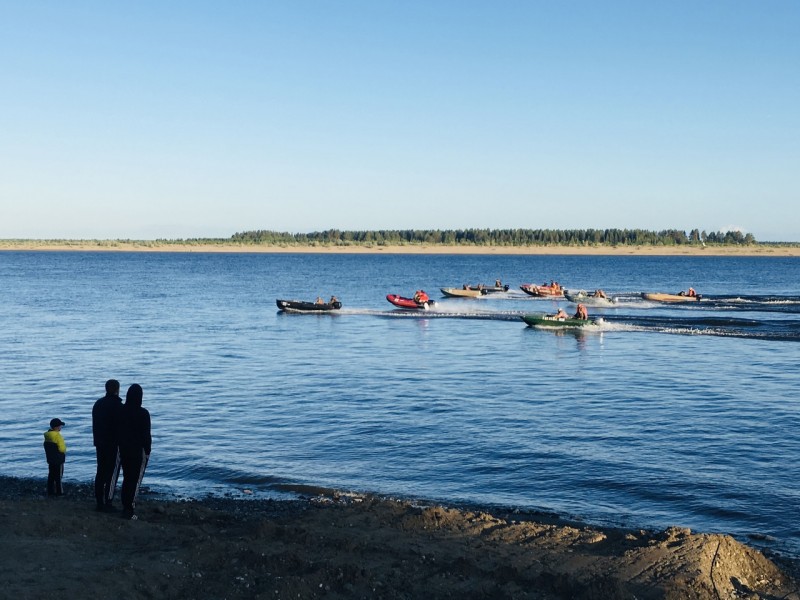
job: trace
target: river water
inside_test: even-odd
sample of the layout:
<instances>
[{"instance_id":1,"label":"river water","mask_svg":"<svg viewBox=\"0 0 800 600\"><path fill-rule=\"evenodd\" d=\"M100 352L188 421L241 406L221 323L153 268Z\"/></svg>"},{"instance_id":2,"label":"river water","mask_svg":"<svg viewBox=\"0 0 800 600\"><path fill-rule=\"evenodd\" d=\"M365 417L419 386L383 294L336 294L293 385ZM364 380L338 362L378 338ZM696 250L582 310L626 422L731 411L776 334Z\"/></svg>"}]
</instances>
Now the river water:
<instances>
[{"instance_id":1,"label":"river water","mask_svg":"<svg viewBox=\"0 0 800 600\"><path fill-rule=\"evenodd\" d=\"M255 496L283 497L287 486L316 485L439 501L551 511L595 523L651 528L675 525L725 533L800 554L800 440L800 376L800 258L139 253L93 252L0 252L0 440L5 456L0 475L46 478L42 433L53 416L67 422L64 433L69 449L64 483L93 479L91 407L109 377L142 385L153 422L153 453L144 482L152 492L193 496L253 492ZM521 314L575 308L564 300L538 300L521 292L518 285L554 280L573 290L602 288L618 302L612 309L589 308L604 323L581 331L555 332L525 327ZM334 293L344 304L334 315L279 313L274 300L327 298ZM510 292L473 299L444 299L438 289L498 280L511 284ZM699 304L667 306L641 300L642 291L674 292L693 286L704 297ZM403 311L386 302L386 293L409 295L423 287L438 303L431 311Z\"/></svg>"}]
</instances>

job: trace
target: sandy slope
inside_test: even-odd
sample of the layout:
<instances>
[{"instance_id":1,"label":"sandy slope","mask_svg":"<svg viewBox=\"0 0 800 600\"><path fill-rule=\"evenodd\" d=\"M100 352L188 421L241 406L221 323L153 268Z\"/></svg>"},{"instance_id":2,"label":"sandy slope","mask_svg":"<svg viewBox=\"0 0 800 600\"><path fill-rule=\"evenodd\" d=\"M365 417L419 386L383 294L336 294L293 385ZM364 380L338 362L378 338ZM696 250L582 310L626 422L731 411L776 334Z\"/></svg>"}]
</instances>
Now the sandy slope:
<instances>
[{"instance_id":1,"label":"sandy slope","mask_svg":"<svg viewBox=\"0 0 800 600\"><path fill-rule=\"evenodd\" d=\"M630 255L653 256L659 255L674 256L686 255L725 256L800 256L800 245L782 246L755 245L751 246L710 246L706 247L684 246L605 246L601 247L567 246L536 246L520 247L498 246L451 246L429 245L381 246L313 246L163 243L152 241L90 241L82 240L66 241L0 240L0 250L37 251L130 251L153 252L284 253L379 254L470 254L493 255Z\"/></svg>"},{"instance_id":2,"label":"sandy slope","mask_svg":"<svg viewBox=\"0 0 800 600\"><path fill-rule=\"evenodd\" d=\"M787 562L782 570L759 552L724 535L699 535L675 528L659 533L596 528L560 522L546 516L499 515L362 496L328 494L297 501L210 500L185 502L144 499L138 503L139 521L126 521L118 514L94 513L89 485L70 487L66 498L46 499L41 494L45 482L0 478L0 580L2 597L22 600L46 597L122 600L129 598L261 599L296 598L596 598L600 599L725 598L800 599L797 582L786 573L794 566Z\"/></svg>"}]
</instances>

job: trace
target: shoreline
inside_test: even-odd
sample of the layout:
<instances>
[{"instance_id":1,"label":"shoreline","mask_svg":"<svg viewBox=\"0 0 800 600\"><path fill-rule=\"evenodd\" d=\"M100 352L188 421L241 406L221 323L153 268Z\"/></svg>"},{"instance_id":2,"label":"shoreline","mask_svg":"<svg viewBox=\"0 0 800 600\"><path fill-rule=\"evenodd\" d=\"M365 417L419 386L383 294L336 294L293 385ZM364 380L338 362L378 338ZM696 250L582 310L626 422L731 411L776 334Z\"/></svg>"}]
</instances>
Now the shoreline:
<instances>
[{"instance_id":1,"label":"shoreline","mask_svg":"<svg viewBox=\"0 0 800 600\"><path fill-rule=\"evenodd\" d=\"M499 255L558 255L609 256L741 256L800 257L800 244L794 245L708 246L704 247L690 246L467 246L417 245L375 246L347 246L341 245L319 246L251 245L227 243L214 244L146 241L76 240L72 241L0 240L0 252L11 251L63 252L68 251L95 252L156 252L189 253L247 253L372 254Z\"/></svg>"},{"instance_id":2,"label":"shoreline","mask_svg":"<svg viewBox=\"0 0 800 600\"><path fill-rule=\"evenodd\" d=\"M123 520L119 513L95 513L91 483L65 483L66 497L46 498L44 479L23 479L0 476L0 541L6 554L0 569L6 595L23 600L40 596L43 589L62 597L190 597L196 600L268 598L529 598L540 600L567 598L641 599L742 597L800 599L800 558L771 557L724 534L705 534L674 527L659 532L599 527L561 520L554 516L465 507L458 508L308 487L297 500L221 498L181 499L152 498L145 492L137 503L138 521Z\"/></svg>"}]
</instances>

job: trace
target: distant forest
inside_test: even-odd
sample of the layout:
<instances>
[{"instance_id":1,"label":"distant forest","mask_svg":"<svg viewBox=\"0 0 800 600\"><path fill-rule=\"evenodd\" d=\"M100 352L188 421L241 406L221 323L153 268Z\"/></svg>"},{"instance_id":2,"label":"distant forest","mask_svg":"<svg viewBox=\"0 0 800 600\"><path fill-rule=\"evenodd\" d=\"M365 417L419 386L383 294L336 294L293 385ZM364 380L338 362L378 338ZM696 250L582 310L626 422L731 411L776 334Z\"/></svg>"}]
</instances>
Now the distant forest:
<instances>
[{"instance_id":1,"label":"distant forest","mask_svg":"<svg viewBox=\"0 0 800 600\"><path fill-rule=\"evenodd\" d=\"M748 245L758 243L751 234L743 234L739 231L709 232L694 229L688 233L678 230L649 231L638 229L574 229L566 230L544 229L486 229L440 230L436 229L355 231L331 229L326 231L307 233L293 233L264 230L248 231L234 234L229 241L240 244L285 245L371 245L386 246L409 245L482 246L612 246L625 245L632 246L727 245Z\"/></svg>"}]
</instances>

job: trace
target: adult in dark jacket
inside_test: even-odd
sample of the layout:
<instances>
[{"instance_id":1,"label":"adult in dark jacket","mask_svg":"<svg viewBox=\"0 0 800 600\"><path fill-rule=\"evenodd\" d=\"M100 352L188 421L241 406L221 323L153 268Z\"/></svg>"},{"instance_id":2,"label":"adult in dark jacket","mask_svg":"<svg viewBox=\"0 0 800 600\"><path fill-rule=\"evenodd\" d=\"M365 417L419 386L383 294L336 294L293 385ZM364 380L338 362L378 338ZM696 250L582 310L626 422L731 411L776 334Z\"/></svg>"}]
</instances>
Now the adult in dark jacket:
<instances>
[{"instance_id":1,"label":"adult in dark jacket","mask_svg":"<svg viewBox=\"0 0 800 600\"><path fill-rule=\"evenodd\" d=\"M93 442L96 449L97 467L95 481L95 495L98 511L113 510L112 502L114 494L119 465L119 458L117 434L118 413L122 406L122 401L119 396L120 382L114 379L109 379L105 385L106 395L95 402L92 411L92 420Z\"/></svg>"},{"instance_id":2,"label":"adult in dark jacket","mask_svg":"<svg viewBox=\"0 0 800 600\"><path fill-rule=\"evenodd\" d=\"M136 519L135 510L135 501L150 454L152 441L151 434L151 421L149 412L142 407L143 390L139 384L132 384L126 394L126 400L120 412L119 427L119 445L123 477L122 491L123 517L130 519Z\"/></svg>"}]
</instances>

